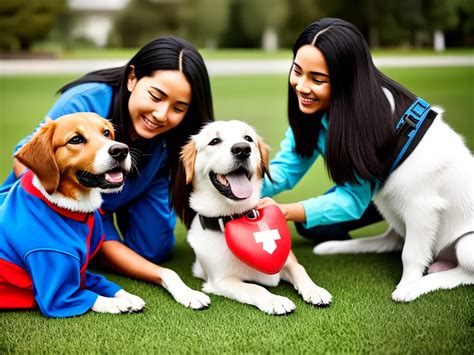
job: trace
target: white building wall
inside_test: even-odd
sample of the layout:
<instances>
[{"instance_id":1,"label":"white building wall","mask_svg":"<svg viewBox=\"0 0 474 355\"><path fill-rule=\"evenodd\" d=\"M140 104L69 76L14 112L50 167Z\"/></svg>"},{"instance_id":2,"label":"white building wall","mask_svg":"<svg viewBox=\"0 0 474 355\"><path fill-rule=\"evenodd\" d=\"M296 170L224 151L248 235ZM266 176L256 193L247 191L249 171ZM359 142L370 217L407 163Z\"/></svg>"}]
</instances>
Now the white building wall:
<instances>
[{"instance_id":1,"label":"white building wall","mask_svg":"<svg viewBox=\"0 0 474 355\"><path fill-rule=\"evenodd\" d=\"M69 9L76 15L77 19L72 30L72 34L73 38L77 38L81 37L89 39L98 46L102 47L106 45L109 34L112 28L113 18L114 14L126 6L130 0L68 0Z\"/></svg>"}]
</instances>

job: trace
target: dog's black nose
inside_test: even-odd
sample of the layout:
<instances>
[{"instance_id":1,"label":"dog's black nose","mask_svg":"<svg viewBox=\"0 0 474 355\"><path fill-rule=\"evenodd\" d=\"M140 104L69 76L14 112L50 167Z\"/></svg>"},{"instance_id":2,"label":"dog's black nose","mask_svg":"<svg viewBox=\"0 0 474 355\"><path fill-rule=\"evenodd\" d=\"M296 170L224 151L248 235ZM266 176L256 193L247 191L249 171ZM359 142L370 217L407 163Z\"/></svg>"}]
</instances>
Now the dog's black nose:
<instances>
[{"instance_id":1,"label":"dog's black nose","mask_svg":"<svg viewBox=\"0 0 474 355\"><path fill-rule=\"evenodd\" d=\"M251 148L249 144L247 143L235 143L231 148L231 153L236 157L239 159L243 160L248 158L249 157L251 152Z\"/></svg>"},{"instance_id":2,"label":"dog's black nose","mask_svg":"<svg viewBox=\"0 0 474 355\"><path fill-rule=\"evenodd\" d=\"M108 152L115 160L119 161L123 161L127 156L129 152L129 149L127 145L121 143L117 143L110 146Z\"/></svg>"}]
</instances>

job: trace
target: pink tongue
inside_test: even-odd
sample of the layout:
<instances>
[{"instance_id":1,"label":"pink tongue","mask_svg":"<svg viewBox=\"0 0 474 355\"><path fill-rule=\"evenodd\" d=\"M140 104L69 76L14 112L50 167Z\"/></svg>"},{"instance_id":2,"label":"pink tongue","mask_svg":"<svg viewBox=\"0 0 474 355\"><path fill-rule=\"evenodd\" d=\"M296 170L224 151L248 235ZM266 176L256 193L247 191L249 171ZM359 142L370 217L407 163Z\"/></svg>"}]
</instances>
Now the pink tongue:
<instances>
[{"instance_id":1,"label":"pink tongue","mask_svg":"<svg viewBox=\"0 0 474 355\"><path fill-rule=\"evenodd\" d=\"M105 178L108 182L115 183L122 182L123 180L123 173L121 172L109 172L105 174Z\"/></svg>"},{"instance_id":2,"label":"pink tongue","mask_svg":"<svg viewBox=\"0 0 474 355\"><path fill-rule=\"evenodd\" d=\"M243 174L234 174L230 175L227 175L226 177L230 185L233 194L237 197L241 199L244 199L250 197L252 193L252 187L250 182L248 178Z\"/></svg>"}]
</instances>

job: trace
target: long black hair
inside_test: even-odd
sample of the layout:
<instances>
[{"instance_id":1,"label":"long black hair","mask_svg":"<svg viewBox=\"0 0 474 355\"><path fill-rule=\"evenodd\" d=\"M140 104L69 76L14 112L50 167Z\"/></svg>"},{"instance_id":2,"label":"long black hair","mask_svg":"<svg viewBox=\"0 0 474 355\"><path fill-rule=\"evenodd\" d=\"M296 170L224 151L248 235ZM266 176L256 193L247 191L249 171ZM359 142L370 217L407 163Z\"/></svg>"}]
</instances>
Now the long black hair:
<instances>
[{"instance_id":1,"label":"long black hair","mask_svg":"<svg viewBox=\"0 0 474 355\"><path fill-rule=\"evenodd\" d=\"M301 47L308 44L313 45L323 53L328 66L331 89L330 105L326 113L328 118L328 129L326 139L326 164L330 177L338 184L351 183L355 184L360 183L359 178L374 181L387 175L393 158L393 147L395 140L395 120L400 117L416 98L414 94L379 71L374 64L366 40L355 26L343 20L334 18L324 18L307 26L295 42L293 50L294 58ZM299 110L297 96L290 84L288 90L288 112L289 122L295 136L296 152L305 157L312 155L316 147L321 126L321 118L325 112L317 112L311 115L304 114ZM395 107L394 113L382 88L389 90L394 97Z\"/></svg>"},{"instance_id":2,"label":"long black hair","mask_svg":"<svg viewBox=\"0 0 474 355\"><path fill-rule=\"evenodd\" d=\"M113 90L113 99L109 113L107 118L116 126L116 139L127 144L131 144L131 120L128 108L129 99L131 94L127 88L127 82L132 65L137 80L147 76L151 76L156 70L179 70L185 75L191 87L192 93L192 100L185 116L178 126L162 135L166 141L168 156L168 164L173 181L179 164L179 151L190 136L197 133L203 124L214 120L211 90L208 73L202 57L193 45L183 39L171 36L164 36L153 40L140 49L125 66L120 67L94 71L66 85L58 91L62 93L70 88L83 83L92 82L98 82L105 83L111 86ZM152 138L148 144L154 144Z\"/></svg>"}]
</instances>

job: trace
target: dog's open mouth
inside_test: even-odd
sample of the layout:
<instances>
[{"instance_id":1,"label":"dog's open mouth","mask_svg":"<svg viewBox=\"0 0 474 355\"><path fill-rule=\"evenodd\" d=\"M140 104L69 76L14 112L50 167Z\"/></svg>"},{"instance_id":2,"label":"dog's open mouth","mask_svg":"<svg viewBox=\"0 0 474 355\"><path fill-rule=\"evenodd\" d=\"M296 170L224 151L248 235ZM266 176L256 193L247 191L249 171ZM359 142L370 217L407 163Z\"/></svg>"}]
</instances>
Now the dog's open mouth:
<instances>
[{"instance_id":1,"label":"dog's open mouth","mask_svg":"<svg viewBox=\"0 0 474 355\"><path fill-rule=\"evenodd\" d=\"M81 171L77 172L76 176L80 184L86 187L91 188L112 189L119 188L124 184L125 180L125 171L120 167L116 167L102 174L94 174L90 172L86 171Z\"/></svg>"},{"instance_id":2,"label":"dog's open mouth","mask_svg":"<svg viewBox=\"0 0 474 355\"><path fill-rule=\"evenodd\" d=\"M244 200L248 198L252 195L253 190L252 185L250 181L251 175L247 170L242 167L234 171L225 175L210 172L209 176L211 181L216 189L223 195L228 198L234 200Z\"/></svg>"}]
</instances>

